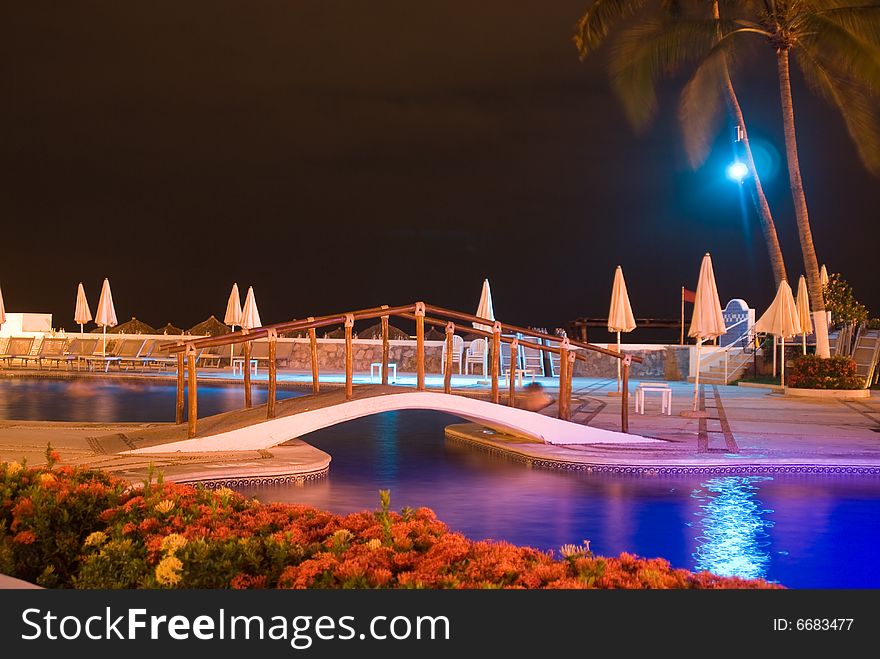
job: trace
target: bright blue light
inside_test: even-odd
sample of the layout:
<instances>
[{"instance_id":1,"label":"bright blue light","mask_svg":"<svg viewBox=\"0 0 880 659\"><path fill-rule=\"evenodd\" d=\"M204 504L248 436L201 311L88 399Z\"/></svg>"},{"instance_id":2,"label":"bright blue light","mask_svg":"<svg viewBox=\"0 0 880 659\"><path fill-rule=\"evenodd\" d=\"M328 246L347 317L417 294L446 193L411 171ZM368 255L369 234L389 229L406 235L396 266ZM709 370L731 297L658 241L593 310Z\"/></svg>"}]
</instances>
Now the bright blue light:
<instances>
[{"instance_id":1,"label":"bright blue light","mask_svg":"<svg viewBox=\"0 0 880 659\"><path fill-rule=\"evenodd\" d=\"M734 181L740 183L748 176L749 172L748 166L744 163L740 161L736 161L727 166L726 174L729 179Z\"/></svg>"}]
</instances>

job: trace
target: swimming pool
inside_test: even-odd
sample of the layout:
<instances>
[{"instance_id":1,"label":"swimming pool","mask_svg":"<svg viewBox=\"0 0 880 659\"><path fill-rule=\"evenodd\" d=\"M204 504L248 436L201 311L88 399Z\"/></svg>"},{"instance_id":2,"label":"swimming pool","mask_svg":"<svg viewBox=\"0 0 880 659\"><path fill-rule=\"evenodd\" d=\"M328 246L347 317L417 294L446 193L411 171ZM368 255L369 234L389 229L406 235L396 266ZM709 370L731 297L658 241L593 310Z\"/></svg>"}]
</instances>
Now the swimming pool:
<instances>
[{"instance_id":1,"label":"swimming pool","mask_svg":"<svg viewBox=\"0 0 880 659\"><path fill-rule=\"evenodd\" d=\"M667 558L675 566L750 577L762 576L792 588L880 588L880 568L874 554L880 537L880 478L815 476L695 476L665 477L593 475L532 469L445 440L444 427L461 420L438 412L405 411L380 414L309 434L304 439L334 456L328 479L300 487L267 487L242 490L265 501L302 502L339 513L378 507L378 489L391 489L393 508L430 506L450 527L476 539L491 538L548 549L589 539L596 554L615 554L623 551ZM65 381L0 381L0 418L112 421L169 421L174 413L173 386L102 384L84 394ZM199 410L205 415L241 406L241 387L203 386L199 390ZM265 400L265 389L254 389L255 400ZM279 397L296 394L279 391Z\"/></svg>"}]
</instances>

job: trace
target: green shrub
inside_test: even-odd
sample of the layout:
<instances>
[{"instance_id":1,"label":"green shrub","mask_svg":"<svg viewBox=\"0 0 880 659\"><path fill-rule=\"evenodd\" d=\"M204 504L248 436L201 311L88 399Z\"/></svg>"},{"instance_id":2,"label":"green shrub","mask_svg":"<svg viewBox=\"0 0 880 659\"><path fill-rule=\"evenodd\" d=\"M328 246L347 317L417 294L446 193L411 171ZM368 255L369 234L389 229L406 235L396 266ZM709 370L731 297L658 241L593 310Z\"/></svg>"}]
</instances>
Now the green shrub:
<instances>
[{"instance_id":1,"label":"green shrub","mask_svg":"<svg viewBox=\"0 0 880 659\"><path fill-rule=\"evenodd\" d=\"M795 388L820 389L859 389L864 388L864 379L856 375L856 363L849 357L837 356L825 359L812 355L798 356L794 361L788 380L788 386Z\"/></svg>"}]
</instances>

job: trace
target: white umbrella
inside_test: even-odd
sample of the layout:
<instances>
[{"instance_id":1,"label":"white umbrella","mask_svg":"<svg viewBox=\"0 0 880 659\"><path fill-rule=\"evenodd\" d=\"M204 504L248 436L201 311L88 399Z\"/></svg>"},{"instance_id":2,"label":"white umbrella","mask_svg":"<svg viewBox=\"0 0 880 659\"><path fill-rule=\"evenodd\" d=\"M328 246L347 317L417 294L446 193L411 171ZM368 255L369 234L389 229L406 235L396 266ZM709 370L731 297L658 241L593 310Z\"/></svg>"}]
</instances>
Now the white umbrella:
<instances>
[{"instance_id":1,"label":"white umbrella","mask_svg":"<svg viewBox=\"0 0 880 659\"><path fill-rule=\"evenodd\" d=\"M102 288L96 313L95 319L96 325L103 327L103 340L102 355L106 357L106 328L116 326L118 322L112 297L109 281L106 277L103 282Z\"/></svg>"},{"instance_id":2,"label":"white umbrella","mask_svg":"<svg viewBox=\"0 0 880 659\"><path fill-rule=\"evenodd\" d=\"M231 326L234 333L235 325L241 327L242 321L242 307L237 283L234 283L228 300L226 312L224 319L224 323ZM234 356L234 343L230 347L230 364L232 364L232 360Z\"/></svg>"},{"instance_id":3,"label":"white umbrella","mask_svg":"<svg viewBox=\"0 0 880 659\"><path fill-rule=\"evenodd\" d=\"M781 338L782 342L781 383L784 387L785 349L785 338L793 336L802 331L801 324L796 303L790 287L787 281L782 281L775 297L769 308L755 324L755 331L768 333Z\"/></svg>"},{"instance_id":4,"label":"white umbrella","mask_svg":"<svg viewBox=\"0 0 880 659\"><path fill-rule=\"evenodd\" d=\"M492 300L490 287L488 279L484 279L482 290L476 314L479 317L494 321L495 319ZM490 326L474 322L473 328L489 332L494 329Z\"/></svg>"},{"instance_id":5,"label":"white umbrella","mask_svg":"<svg viewBox=\"0 0 880 659\"><path fill-rule=\"evenodd\" d=\"M699 391L700 359L701 347L703 340L718 337L725 333L726 329L716 285L710 254L706 253L703 258L696 290L692 320L687 336L697 338L697 362L693 406L693 412L697 412Z\"/></svg>"},{"instance_id":6,"label":"white umbrella","mask_svg":"<svg viewBox=\"0 0 880 659\"><path fill-rule=\"evenodd\" d=\"M802 335L803 353L805 356L807 352L806 345L806 336L813 332L809 302L808 292L805 278L802 274L799 279L796 300L796 305L800 322L800 331Z\"/></svg>"},{"instance_id":7,"label":"white umbrella","mask_svg":"<svg viewBox=\"0 0 880 659\"><path fill-rule=\"evenodd\" d=\"M248 330L260 327L262 325L256 303L253 287L249 287L246 297L242 314L240 326Z\"/></svg>"},{"instance_id":8,"label":"white umbrella","mask_svg":"<svg viewBox=\"0 0 880 659\"><path fill-rule=\"evenodd\" d=\"M84 330L82 326L92 320L92 315L88 303L82 282L80 282L78 286L76 304L74 318L75 322L80 325L80 333L82 334Z\"/></svg>"},{"instance_id":9,"label":"white umbrella","mask_svg":"<svg viewBox=\"0 0 880 659\"><path fill-rule=\"evenodd\" d=\"M824 264L821 266L820 277L820 283L823 288L829 284L829 278L826 266Z\"/></svg>"},{"instance_id":10,"label":"white umbrella","mask_svg":"<svg viewBox=\"0 0 880 659\"><path fill-rule=\"evenodd\" d=\"M6 317L5 308L2 295L2 290L0 290L0 326L6 322Z\"/></svg>"},{"instance_id":11,"label":"white umbrella","mask_svg":"<svg viewBox=\"0 0 880 659\"><path fill-rule=\"evenodd\" d=\"M636 328L635 322L621 266L617 266L615 272L608 321L608 331L617 333L617 351L620 352L621 348L620 336L621 332L629 332ZM617 359L617 392L621 392L621 368L620 359Z\"/></svg>"}]
</instances>

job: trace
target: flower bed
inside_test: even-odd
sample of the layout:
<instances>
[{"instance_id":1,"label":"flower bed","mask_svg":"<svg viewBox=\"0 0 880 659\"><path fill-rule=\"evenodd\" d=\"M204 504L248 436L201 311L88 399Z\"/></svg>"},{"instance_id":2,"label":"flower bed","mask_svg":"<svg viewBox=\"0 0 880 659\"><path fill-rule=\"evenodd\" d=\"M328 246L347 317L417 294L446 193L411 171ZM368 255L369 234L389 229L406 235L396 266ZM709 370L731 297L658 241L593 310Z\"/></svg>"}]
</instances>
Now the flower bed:
<instances>
[{"instance_id":1,"label":"flower bed","mask_svg":"<svg viewBox=\"0 0 880 659\"><path fill-rule=\"evenodd\" d=\"M227 490L212 491L158 481L137 489L98 471L54 466L58 456L48 449L46 468L29 468L13 463L0 463L0 571L48 587L105 588L774 588L763 580L729 578L672 568L664 559L644 559L625 553L613 559L592 555L588 544L563 546L558 554L492 541L473 541L449 530L429 509L389 511L390 494L381 492L381 510L339 516L301 505L262 504Z\"/></svg>"},{"instance_id":2,"label":"flower bed","mask_svg":"<svg viewBox=\"0 0 880 659\"><path fill-rule=\"evenodd\" d=\"M864 388L864 380L856 374L856 364L851 358L839 356L832 357L828 359L820 358L815 355L801 355L794 360L788 379L788 386L794 388L809 389L855 390Z\"/></svg>"}]
</instances>

